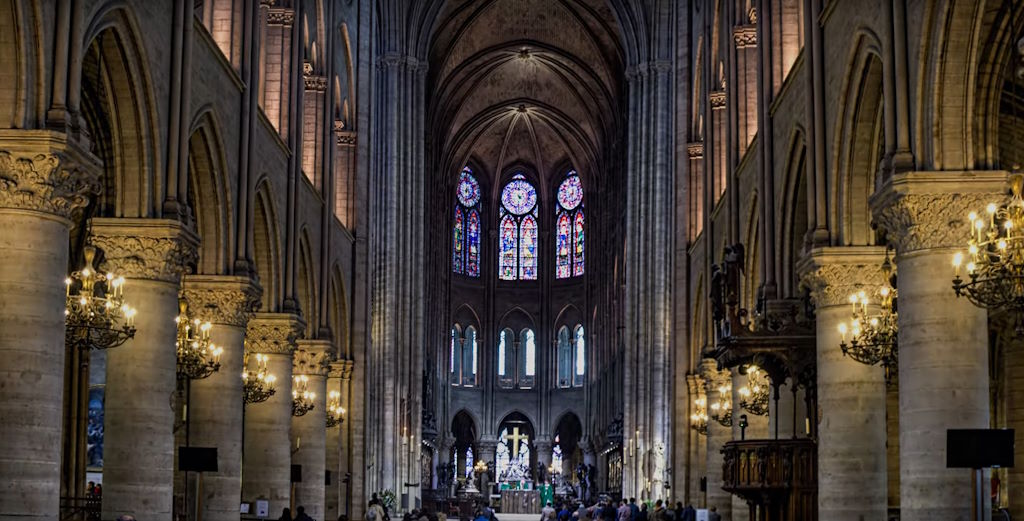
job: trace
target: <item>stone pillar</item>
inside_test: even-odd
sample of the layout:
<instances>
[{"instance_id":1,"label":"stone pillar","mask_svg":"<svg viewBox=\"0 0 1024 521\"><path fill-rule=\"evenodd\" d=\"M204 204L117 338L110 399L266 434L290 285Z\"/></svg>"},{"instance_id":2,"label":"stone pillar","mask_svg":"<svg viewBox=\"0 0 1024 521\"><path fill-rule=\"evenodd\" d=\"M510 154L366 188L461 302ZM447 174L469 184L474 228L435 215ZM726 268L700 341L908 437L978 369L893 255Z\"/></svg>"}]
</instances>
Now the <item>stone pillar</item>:
<instances>
[{"instance_id":1,"label":"stone pillar","mask_svg":"<svg viewBox=\"0 0 1024 521\"><path fill-rule=\"evenodd\" d=\"M315 393L313 409L301 416L294 416L291 421L292 445L296 449L292 457L292 464L302 466L302 481L294 485L294 503L296 507L304 506L306 514L316 520L324 519L325 505L326 421L326 383L330 358L334 348L329 340L299 340L293 361L293 375L305 375L308 379L308 391Z\"/></svg>"},{"instance_id":2,"label":"stone pillar","mask_svg":"<svg viewBox=\"0 0 1024 521\"><path fill-rule=\"evenodd\" d=\"M537 456L537 462L538 466L543 468L543 474L545 477L544 483L550 483L550 478L548 468L552 461L553 457L553 444L551 438L548 436L538 436L537 440L534 441L533 446Z\"/></svg>"},{"instance_id":3,"label":"stone pillar","mask_svg":"<svg viewBox=\"0 0 1024 521\"><path fill-rule=\"evenodd\" d=\"M496 454L497 440L493 438L482 438L477 444L477 449L478 457L489 465L496 473ZM484 473L480 481L480 489L484 496L485 500L489 500L491 477Z\"/></svg>"},{"instance_id":4,"label":"stone pillar","mask_svg":"<svg viewBox=\"0 0 1024 521\"><path fill-rule=\"evenodd\" d=\"M690 463L688 468L687 485L685 501L697 508L704 508L705 495L700 489L701 477L706 476L706 466L705 462L707 454L706 444L707 438L692 427L691 419L687 416L688 428L688 435L687 456ZM706 398L703 378L695 374L686 375L688 391L690 399L687 410L693 415L696 411L695 400L702 397Z\"/></svg>"},{"instance_id":5,"label":"stone pillar","mask_svg":"<svg viewBox=\"0 0 1024 521\"><path fill-rule=\"evenodd\" d=\"M324 520L333 520L338 518L343 500L343 492L342 483L343 479L342 466L342 456L341 433L345 426L342 424L337 426L326 429L325 454L325 472L329 473L329 483L325 483L326 488ZM338 361L330 363L326 386L327 402L331 392L341 393L341 377L345 362Z\"/></svg>"},{"instance_id":6,"label":"stone pillar","mask_svg":"<svg viewBox=\"0 0 1024 521\"><path fill-rule=\"evenodd\" d=\"M815 305L817 349L817 396L821 412L818 446L819 477L818 494L819 515L824 519L837 520L884 519L887 511L885 391L884 370L879 367L865 365L843 355L839 346L841 339L838 329L840 323L850 323L852 311L848 298L853 293L863 290L870 294L885 283L880 267L884 259L885 247L818 248L813 250L800 267L804 285L810 288Z\"/></svg>"},{"instance_id":7,"label":"stone pillar","mask_svg":"<svg viewBox=\"0 0 1024 521\"><path fill-rule=\"evenodd\" d=\"M899 307L899 376L900 498L901 520L968 519L971 511L970 470L945 468L946 428L987 428L989 424L989 393L987 312L956 296L951 288L953 252L964 249L970 234L967 216L970 211L983 212L987 202L1001 200L1006 189L1006 172L916 172L894 174L872 199L873 214L897 248Z\"/></svg>"},{"instance_id":8,"label":"stone pillar","mask_svg":"<svg viewBox=\"0 0 1024 521\"><path fill-rule=\"evenodd\" d=\"M731 427L724 426L711 417L711 411L710 406L717 397L718 393L717 388L724 378L728 378L728 374L721 374L717 369L717 362L712 359L704 359L701 363L701 371L705 381L709 418L708 423L706 463L707 467L706 480L707 484L706 499L707 508L716 507L723 520L732 518L732 503L731 494L722 489L724 456L721 451L724 444L732 439Z\"/></svg>"},{"instance_id":9,"label":"stone pillar","mask_svg":"<svg viewBox=\"0 0 1024 521\"><path fill-rule=\"evenodd\" d=\"M62 283L68 272L70 217L88 202L88 197L99 192L98 165L91 155L68 147L60 141L62 135L45 132L0 132L0 250L0 339L0 382L0 434L4 447L0 457L0 479L5 484L0 499L1 515L27 519L57 520L59 516L61 461L62 411L65 351L64 327L65 289ZM128 286L129 298L134 294L134 286Z\"/></svg>"},{"instance_id":10,"label":"stone pillar","mask_svg":"<svg viewBox=\"0 0 1024 521\"><path fill-rule=\"evenodd\" d=\"M242 379L246 325L252 313L259 305L261 289L248 277L192 275L184 278L183 291L192 315L212 324L210 335L211 342L222 348L221 366L218 372L205 379L191 381L188 415L188 445L195 447L217 447L218 472L204 473L200 491L202 518L207 521L237 521L241 496L243 423L244 413L237 398L242 396Z\"/></svg>"},{"instance_id":11,"label":"stone pillar","mask_svg":"<svg viewBox=\"0 0 1024 521\"><path fill-rule=\"evenodd\" d=\"M741 415L747 415L748 425L745 430L745 439L749 440L769 438L768 429L768 416L762 416L756 415L742 408L741 404L743 398L739 390L748 384L748 375L739 374L739 370L734 368L731 375L734 418L732 430L733 439L740 440L744 433L739 421ZM732 499L732 521L750 521L750 508L747 501L733 494Z\"/></svg>"},{"instance_id":12,"label":"stone pillar","mask_svg":"<svg viewBox=\"0 0 1024 521\"><path fill-rule=\"evenodd\" d=\"M259 499L268 499L270 517L277 518L284 508L290 507L291 494L290 485L291 458L292 378L292 356L296 339L306 327L299 316L287 313L256 313L247 325L246 340L246 352L252 355L259 353L266 355L268 372L276 377L276 393L265 402L247 405L244 412L244 431L242 487L242 502L253 502Z\"/></svg>"},{"instance_id":13,"label":"stone pillar","mask_svg":"<svg viewBox=\"0 0 1024 521\"><path fill-rule=\"evenodd\" d=\"M774 399L774 388L769 403L769 416L768 437L772 439L788 439L806 437L806 412L805 391L801 388L797 388L796 393L793 392L793 379L788 379L779 388L779 399L777 405Z\"/></svg>"},{"instance_id":14,"label":"stone pillar","mask_svg":"<svg viewBox=\"0 0 1024 521\"><path fill-rule=\"evenodd\" d=\"M103 517L110 520L126 513L140 519L171 520L175 462L174 414L168 402L176 391L175 324L173 318L177 316L180 275L186 266L195 265L198 239L179 222L171 220L96 218L92 220L93 242L104 254L104 269L123 274L131 291L131 303L138 311L136 322L137 332L134 339L109 352L105 392Z\"/></svg>"}]
</instances>

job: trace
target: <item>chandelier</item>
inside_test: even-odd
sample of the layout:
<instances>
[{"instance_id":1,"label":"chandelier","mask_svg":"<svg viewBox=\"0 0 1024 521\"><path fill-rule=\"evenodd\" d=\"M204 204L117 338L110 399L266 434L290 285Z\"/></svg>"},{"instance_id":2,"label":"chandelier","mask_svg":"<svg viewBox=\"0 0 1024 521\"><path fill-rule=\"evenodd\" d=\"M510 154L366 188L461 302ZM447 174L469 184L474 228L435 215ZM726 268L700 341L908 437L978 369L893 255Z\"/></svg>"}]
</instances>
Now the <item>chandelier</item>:
<instances>
[{"instance_id":1,"label":"chandelier","mask_svg":"<svg viewBox=\"0 0 1024 521\"><path fill-rule=\"evenodd\" d=\"M216 346L210 342L210 330L212 326L209 322L203 322L196 318L190 318L188 314L187 303L184 298L179 298L179 315L174 318L177 328L177 334L175 343L177 359L177 379L199 380L207 378L220 368L220 357L224 349Z\"/></svg>"},{"instance_id":2,"label":"chandelier","mask_svg":"<svg viewBox=\"0 0 1024 521\"><path fill-rule=\"evenodd\" d=\"M705 397L700 397L694 400L695 411L691 416L691 428L695 430L702 435L707 435L708 429L707 401Z\"/></svg>"},{"instance_id":3,"label":"chandelier","mask_svg":"<svg viewBox=\"0 0 1024 521\"><path fill-rule=\"evenodd\" d=\"M244 404L248 404L265 402L276 393L275 385L276 377L268 372L267 367L267 359L266 355L260 354L256 354L257 367L255 371L249 370L248 365L248 354L245 354L243 363L245 370L242 374L244 398Z\"/></svg>"},{"instance_id":4,"label":"chandelier","mask_svg":"<svg viewBox=\"0 0 1024 521\"><path fill-rule=\"evenodd\" d=\"M858 362L868 365L880 364L885 368L887 379L898 364L898 324L896 278L887 250L881 269L885 283L871 295L864 291L860 291L849 296L852 313L850 324L842 323L838 326L841 338L840 348L845 355ZM868 308L877 303L877 312Z\"/></svg>"},{"instance_id":5,"label":"chandelier","mask_svg":"<svg viewBox=\"0 0 1024 521\"><path fill-rule=\"evenodd\" d=\"M1015 317L1015 329L1018 335L1024 335L1024 199L1021 194L1024 183L1024 175L1015 172L1011 177L1011 196L1001 203L992 202L987 205L984 217L972 211L968 216L971 226L971 234L968 240L967 253L957 252L953 258L954 273L953 288L958 297L964 297L977 306L991 310L1006 310ZM966 269L967 279L961 279L961 266Z\"/></svg>"},{"instance_id":6,"label":"chandelier","mask_svg":"<svg viewBox=\"0 0 1024 521\"><path fill-rule=\"evenodd\" d=\"M298 375L293 377L293 387L292 394L293 398L292 407L292 413L294 417L303 416L314 408L314 401L316 394L308 390L308 377L305 375Z\"/></svg>"},{"instance_id":7,"label":"chandelier","mask_svg":"<svg viewBox=\"0 0 1024 521\"><path fill-rule=\"evenodd\" d=\"M746 385L740 388L738 391L741 397L740 404L742 408L755 415L762 416L768 415L769 409L768 410L770 386L768 382L767 375L761 371L759 367L755 365L751 365L746 368L746 372L748 380Z\"/></svg>"},{"instance_id":8,"label":"chandelier","mask_svg":"<svg viewBox=\"0 0 1024 521\"><path fill-rule=\"evenodd\" d=\"M718 388L719 395L719 399L711 405L711 417L721 425L725 427L732 427L732 410L731 385L723 385Z\"/></svg>"},{"instance_id":9,"label":"chandelier","mask_svg":"<svg viewBox=\"0 0 1024 521\"><path fill-rule=\"evenodd\" d=\"M135 336L134 318L137 311L125 303L123 297L125 281L124 277L98 271L94 265L96 250L93 246L86 246L84 250L85 264L81 270L74 272L65 279L66 295L65 323L66 331L65 344L70 347L101 350L119 346Z\"/></svg>"},{"instance_id":10,"label":"chandelier","mask_svg":"<svg viewBox=\"0 0 1024 521\"><path fill-rule=\"evenodd\" d=\"M338 391L330 391L328 394L328 400L326 406L327 410L326 419L326 425L328 429L340 425L344 422L345 410L340 404L341 393Z\"/></svg>"}]
</instances>

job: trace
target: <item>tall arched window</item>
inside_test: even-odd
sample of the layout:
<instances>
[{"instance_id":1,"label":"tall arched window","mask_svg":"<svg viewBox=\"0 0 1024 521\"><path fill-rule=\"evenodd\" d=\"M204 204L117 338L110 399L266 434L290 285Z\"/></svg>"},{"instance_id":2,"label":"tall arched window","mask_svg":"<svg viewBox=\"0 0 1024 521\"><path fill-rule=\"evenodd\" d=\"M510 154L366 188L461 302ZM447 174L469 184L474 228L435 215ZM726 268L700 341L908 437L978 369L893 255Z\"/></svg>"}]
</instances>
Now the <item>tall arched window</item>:
<instances>
[{"instance_id":1,"label":"tall arched window","mask_svg":"<svg viewBox=\"0 0 1024 521\"><path fill-rule=\"evenodd\" d=\"M529 389L533 387L535 382L536 368L536 336L532 329L527 328L521 331L520 338L519 361L518 359L519 372L518 385L520 389Z\"/></svg>"},{"instance_id":2,"label":"tall arched window","mask_svg":"<svg viewBox=\"0 0 1024 521\"><path fill-rule=\"evenodd\" d=\"M516 377L515 354L516 340L515 335L512 329L507 328L502 330L499 336L498 357L498 382L500 387L505 388L514 388Z\"/></svg>"},{"instance_id":3,"label":"tall arched window","mask_svg":"<svg viewBox=\"0 0 1024 521\"><path fill-rule=\"evenodd\" d=\"M535 385L536 375L536 334L531 328L522 329L518 337L511 328L504 328L499 335L497 362L498 382L500 388L510 389L514 388L529 389Z\"/></svg>"},{"instance_id":4,"label":"tall arched window","mask_svg":"<svg viewBox=\"0 0 1024 521\"><path fill-rule=\"evenodd\" d=\"M583 189L579 175L573 170L568 173L558 189L557 194L555 238L556 247L555 251L556 257L555 262L557 278L566 278L584 275L585 259L585 235L584 228L585 220L583 206Z\"/></svg>"},{"instance_id":5,"label":"tall arched window","mask_svg":"<svg viewBox=\"0 0 1024 521\"><path fill-rule=\"evenodd\" d=\"M538 229L537 212L537 193L535 187L527 181L522 174L515 174L502 190L499 231L500 235L499 246L499 277L503 280L537 280Z\"/></svg>"},{"instance_id":6,"label":"tall arched window","mask_svg":"<svg viewBox=\"0 0 1024 521\"><path fill-rule=\"evenodd\" d=\"M451 328L450 339L450 381L453 386L476 386L478 352L477 330L472 326L467 327L464 333L458 324Z\"/></svg>"},{"instance_id":7,"label":"tall arched window","mask_svg":"<svg viewBox=\"0 0 1024 521\"><path fill-rule=\"evenodd\" d=\"M464 274L471 277L480 277L480 213L481 191L479 183L474 176L471 169L467 166L461 172L456 192L456 200L454 213L452 237L452 271L457 274Z\"/></svg>"},{"instance_id":8,"label":"tall arched window","mask_svg":"<svg viewBox=\"0 0 1024 521\"><path fill-rule=\"evenodd\" d=\"M580 387L584 384L585 364L585 340L584 329L582 325L577 325L571 332L567 326L563 326L558 330L557 339L557 362L558 388Z\"/></svg>"}]
</instances>

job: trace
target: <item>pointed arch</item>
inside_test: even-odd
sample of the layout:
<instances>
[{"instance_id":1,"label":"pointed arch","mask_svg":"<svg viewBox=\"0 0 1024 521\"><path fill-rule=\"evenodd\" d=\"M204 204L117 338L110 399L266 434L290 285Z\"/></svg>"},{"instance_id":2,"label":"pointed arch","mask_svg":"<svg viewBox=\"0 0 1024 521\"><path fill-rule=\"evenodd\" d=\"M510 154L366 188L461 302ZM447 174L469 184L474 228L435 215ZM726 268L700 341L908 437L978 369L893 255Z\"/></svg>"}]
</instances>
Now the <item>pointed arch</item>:
<instances>
[{"instance_id":1,"label":"pointed arch","mask_svg":"<svg viewBox=\"0 0 1024 521\"><path fill-rule=\"evenodd\" d=\"M191 136L189 140L188 174L188 203L193 212L195 227L201 240L198 267L200 274L228 274L229 245L234 244L234 203L229 192L228 169L218 124L212 109L203 108L193 120Z\"/></svg>"},{"instance_id":2,"label":"pointed arch","mask_svg":"<svg viewBox=\"0 0 1024 521\"><path fill-rule=\"evenodd\" d=\"M265 177L256 184L254 207L253 245L254 261L260 284L263 288L262 301L262 310L269 312L277 312L280 307L282 286L281 251L281 238L278 226L278 219L269 178Z\"/></svg>"},{"instance_id":3,"label":"pointed arch","mask_svg":"<svg viewBox=\"0 0 1024 521\"><path fill-rule=\"evenodd\" d=\"M782 270L780 281L782 294L787 297L795 297L798 293L799 283L796 266L802 255L805 236L808 230L808 196L806 178L806 145L802 129L797 128L791 137L785 172L783 201L781 209L781 224L775 235L781 239Z\"/></svg>"},{"instance_id":4,"label":"pointed arch","mask_svg":"<svg viewBox=\"0 0 1024 521\"><path fill-rule=\"evenodd\" d=\"M335 263L331 270L330 291L328 304L329 322L338 357L343 360L352 360L351 345L350 347L351 338L348 293L346 289L345 278L340 265Z\"/></svg>"},{"instance_id":5,"label":"pointed arch","mask_svg":"<svg viewBox=\"0 0 1024 521\"><path fill-rule=\"evenodd\" d=\"M316 277L316 265L313 261L313 257L308 227L302 226L299 237L299 257L296 290L301 312L306 323L306 338L314 338L319 320L318 305L319 301L318 288Z\"/></svg>"}]
</instances>

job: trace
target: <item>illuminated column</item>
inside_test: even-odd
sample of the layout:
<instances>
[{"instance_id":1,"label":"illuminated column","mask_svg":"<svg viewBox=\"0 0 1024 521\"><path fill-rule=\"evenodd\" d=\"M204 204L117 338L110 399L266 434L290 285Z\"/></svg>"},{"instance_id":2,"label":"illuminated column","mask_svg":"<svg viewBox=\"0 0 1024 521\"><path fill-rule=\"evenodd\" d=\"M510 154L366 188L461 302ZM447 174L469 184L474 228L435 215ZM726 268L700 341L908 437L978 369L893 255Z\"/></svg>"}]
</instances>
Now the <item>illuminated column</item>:
<instances>
[{"instance_id":1,"label":"illuminated column","mask_svg":"<svg viewBox=\"0 0 1024 521\"><path fill-rule=\"evenodd\" d=\"M315 519L324 519L326 444L326 415L327 391L326 387L330 356L334 349L330 341L320 340L299 340L293 361L293 374L297 377L303 377L307 383L307 389L312 395L313 408L301 416L294 416L291 422L294 453L292 457L292 464L302 466L302 481L295 484L294 506L303 506L307 515Z\"/></svg>"},{"instance_id":2,"label":"illuminated column","mask_svg":"<svg viewBox=\"0 0 1024 521\"><path fill-rule=\"evenodd\" d=\"M70 219L73 213L87 204L90 196L99 192L98 174L101 168L89 154L67 148L59 140L59 133L17 131L0 136L0 236L0 315L0 356L3 360L0 371L0 433L4 448L0 456L0 478L5 484L0 499L0 513L22 519L44 519L54 521L59 517L61 463L62 409L65 353L64 332L65 289L63 284L68 268Z\"/></svg>"},{"instance_id":3,"label":"illuminated column","mask_svg":"<svg viewBox=\"0 0 1024 521\"><path fill-rule=\"evenodd\" d=\"M709 418L708 422L706 468L706 504L708 508L715 507L723 519L731 519L732 509L732 503L731 494L723 490L723 470L724 458L721 451L724 444L732 439L731 427L724 426L714 419L710 417L712 413L711 406L719 397L718 387L727 380L728 374L717 371L717 362L713 359L704 359L701 363L701 372L705 382Z\"/></svg>"},{"instance_id":4,"label":"illuminated column","mask_svg":"<svg viewBox=\"0 0 1024 521\"><path fill-rule=\"evenodd\" d=\"M203 519L209 521L229 521L238 519L241 496L242 473L243 409L238 398L243 394L243 381L239 376L243 371L244 345L247 322L258 305L261 291L249 277L192 275L184 277L183 290L192 316L212 324L210 338L212 343L223 349L220 370L207 378L191 382L189 409L189 445L196 447L217 447L218 472L203 473L200 495Z\"/></svg>"},{"instance_id":5,"label":"illuminated column","mask_svg":"<svg viewBox=\"0 0 1024 521\"><path fill-rule=\"evenodd\" d=\"M175 318L178 314L179 274L197 260L197 238L179 222L175 220L95 218L92 222L93 242L104 254L104 269L120 273L128 279L127 287L131 288L132 304L138 311L136 321L137 333L133 339L108 353L105 395L103 492L102 515L106 520L128 514L141 519L171 521L175 461L174 413L168 403L176 392Z\"/></svg>"}]
</instances>

